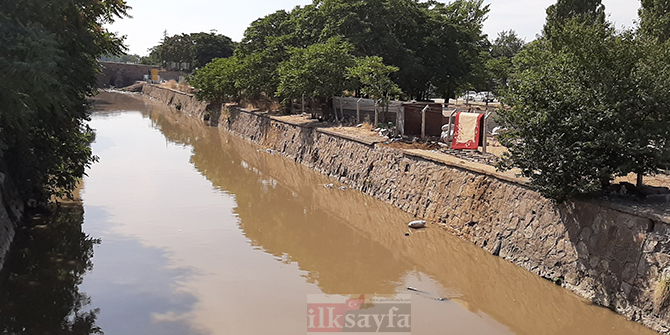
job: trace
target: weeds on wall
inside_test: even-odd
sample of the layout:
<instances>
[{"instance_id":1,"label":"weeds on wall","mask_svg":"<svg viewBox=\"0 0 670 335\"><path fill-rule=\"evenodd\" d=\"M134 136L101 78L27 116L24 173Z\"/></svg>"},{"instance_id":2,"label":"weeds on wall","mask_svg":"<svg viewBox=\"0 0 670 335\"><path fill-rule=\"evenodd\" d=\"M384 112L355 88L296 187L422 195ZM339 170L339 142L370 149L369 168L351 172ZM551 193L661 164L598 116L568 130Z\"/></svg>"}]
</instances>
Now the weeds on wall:
<instances>
[{"instance_id":1,"label":"weeds on wall","mask_svg":"<svg viewBox=\"0 0 670 335\"><path fill-rule=\"evenodd\" d=\"M668 305L670 305L670 274L665 274L660 276L659 280L657 281L656 286L654 290L654 304L656 313L660 313L663 311L667 310Z\"/></svg>"}]
</instances>

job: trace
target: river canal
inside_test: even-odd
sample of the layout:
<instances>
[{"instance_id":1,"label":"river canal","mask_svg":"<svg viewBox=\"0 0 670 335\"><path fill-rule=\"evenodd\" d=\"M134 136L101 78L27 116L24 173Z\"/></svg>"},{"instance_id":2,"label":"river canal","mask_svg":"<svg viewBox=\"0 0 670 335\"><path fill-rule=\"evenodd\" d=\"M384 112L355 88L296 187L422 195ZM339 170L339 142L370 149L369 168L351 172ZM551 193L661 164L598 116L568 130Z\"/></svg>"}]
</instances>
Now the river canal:
<instances>
[{"instance_id":1,"label":"river canal","mask_svg":"<svg viewBox=\"0 0 670 335\"><path fill-rule=\"evenodd\" d=\"M323 187L333 181L301 165L178 112L171 111L146 98L130 94L102 93L97 98L90 126L97 130L93 151L100 159L85 176L78 203L67 205L54 217L37 219L19 232L7 265L3 272L0 317L6 333L57 334L83 334L87 333L160 335L175 334L307 334L307 295L345 296L411 294L411 334L655 334L605 308L597 307L554 284L432 226L406 234L411 215L353 190ZM411 286L423 292L408 291Z\"/></svg>"}]
</instances>

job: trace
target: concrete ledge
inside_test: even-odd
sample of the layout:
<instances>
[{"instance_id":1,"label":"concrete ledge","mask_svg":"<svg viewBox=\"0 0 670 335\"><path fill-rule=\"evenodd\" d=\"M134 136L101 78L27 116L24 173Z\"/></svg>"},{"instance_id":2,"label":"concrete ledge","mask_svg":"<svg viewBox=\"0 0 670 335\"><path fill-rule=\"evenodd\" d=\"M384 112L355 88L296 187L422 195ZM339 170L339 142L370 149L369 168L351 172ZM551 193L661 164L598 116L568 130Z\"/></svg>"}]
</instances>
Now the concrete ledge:
<instances>
[{"instance_id":1,"label":"concrete ledge","mask_svg":"<svg viewBox=\"0 0 670 335\"><path fill-rule=\"evenodd\" d=\"M416 149L404 149L405 154L413 157L417 157L445 165L480 174L489 176L525 187L529 179L517 177L517 172L515 171L500 172L494 167L489 165L467 161L451 155L424 150Z\"/></svg>"},{"instance_id":2,"label":"concrete ledge","mask_svg":"<svg viewBox=\"0 0 670 335\"><path fill-rule=\"evenodd\" d=\"M376 144L385 142L382 140L368 140L363 138L350 135L339 132L326 128L317 128L316 131L320 133L326 134L332 136L347 140L352 141L366 145L372 147Z\"/></svg>"}]
</instances>

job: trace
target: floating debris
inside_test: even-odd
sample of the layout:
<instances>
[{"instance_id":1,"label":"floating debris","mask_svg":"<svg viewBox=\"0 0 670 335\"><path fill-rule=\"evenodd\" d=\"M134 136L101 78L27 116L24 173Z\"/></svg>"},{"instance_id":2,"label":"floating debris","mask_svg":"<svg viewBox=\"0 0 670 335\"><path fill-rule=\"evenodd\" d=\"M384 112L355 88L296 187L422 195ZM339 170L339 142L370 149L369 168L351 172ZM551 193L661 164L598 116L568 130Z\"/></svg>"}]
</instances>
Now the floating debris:
<instances>
[{"instance_id":1,"label":"floating debris","mask_svg":"<svg viewBox=\"0 0 670 335\"><path fill-rule=\"evenodd\" d=\"M346 187L345 186L341 186L340 189L341 191L345 191L346 189Z\"/></svg>"},{"instance_id":2,"label":"floating debris","mask_svg":"<svg viewBox=\"0 0 670 335\"><path fill-rule=\"evenodd\" d=\"M437 296L425 291L423 291L413 287L407 287L407 291L408 290L416 292L420 294L436 300L439 301L447 301L450 299Z\"/></svg>"},{"instance_id":3,"label":"floating debris","mask_svg":"<svg viewBox=\"0 0 670 335\"><path fill-rule=\"evenodd\" d=\"M411 228L416 229L425 227L426 221L424 220L418 220L410 222L409 221L408 226Z\"/></svg>"},{"instance_id":4,"label":"floating debris","mask_svg":"<svg viewBox=\"0 0 670 335\"><path fill-rule=\"evenodd\" d=\"M325 184L324 187L327 188L331 188L335 185L332 183L328 184Z\"/></svg>"}]
</instances>

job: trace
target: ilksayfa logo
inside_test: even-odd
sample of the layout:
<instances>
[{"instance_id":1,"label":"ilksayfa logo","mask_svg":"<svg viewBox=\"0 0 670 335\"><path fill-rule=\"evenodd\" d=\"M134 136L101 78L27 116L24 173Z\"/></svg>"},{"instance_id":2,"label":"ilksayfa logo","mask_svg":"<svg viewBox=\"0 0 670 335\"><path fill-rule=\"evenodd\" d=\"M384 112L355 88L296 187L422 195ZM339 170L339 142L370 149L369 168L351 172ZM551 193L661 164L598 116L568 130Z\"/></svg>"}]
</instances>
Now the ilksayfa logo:
<instances>
[{"instance_id":1,"label":"ilksayfa logo","mask_svg":"<svg viewBox=\"0 0 670 335\"><path fill-rule=\"evenodd\" d=\"M307 312L307 333L335 332L364 333L376 332L385 333L411 333L411 295L399 295L391 297L384 297L369 295L351 296L355 298L337 296L315 295L308 295Z\"/></svg>"}]
</instances>

